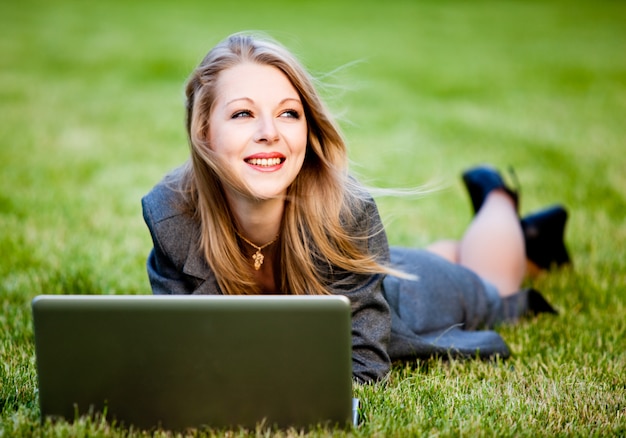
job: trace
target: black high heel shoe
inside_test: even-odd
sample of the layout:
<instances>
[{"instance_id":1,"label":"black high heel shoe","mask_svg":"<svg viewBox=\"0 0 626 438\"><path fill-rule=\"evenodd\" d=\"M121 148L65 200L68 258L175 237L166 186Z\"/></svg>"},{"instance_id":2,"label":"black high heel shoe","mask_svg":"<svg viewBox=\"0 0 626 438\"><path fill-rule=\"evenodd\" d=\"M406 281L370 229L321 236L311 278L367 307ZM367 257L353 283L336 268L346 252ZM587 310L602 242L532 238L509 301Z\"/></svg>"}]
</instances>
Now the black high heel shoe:
<instances>
[{"instance_id":1,"label":"black high heel shoe","mask_svg":"<svg viewBox=\"0 0 626 438\"><path fill-rule=\"evenodd\" d=\"M524 217L520 221L524 235L527 258L540 268L547 270L555 265L558 267L568 264L572 264L564 240L564 232L568 214L564 207L560 205L556 205L540 211L532 213Z\"/></svg>"},{"instance_id":2,"label":"black high heel shoe","mask_svg":"<svg viewBox=\"0 0 626 438\"><path fill-rule=\"evenodd\" d=\"M479 166L465 171L462 175L463 180L469 193L473 208L475 213L479 211L485 200L490 192L497 189L503 190L510 195L516 205L516 209L518 208L519 200L518 190L513 190L506 185L501 175L496 169L489 166Z\"/></svg>"}]
</instances>

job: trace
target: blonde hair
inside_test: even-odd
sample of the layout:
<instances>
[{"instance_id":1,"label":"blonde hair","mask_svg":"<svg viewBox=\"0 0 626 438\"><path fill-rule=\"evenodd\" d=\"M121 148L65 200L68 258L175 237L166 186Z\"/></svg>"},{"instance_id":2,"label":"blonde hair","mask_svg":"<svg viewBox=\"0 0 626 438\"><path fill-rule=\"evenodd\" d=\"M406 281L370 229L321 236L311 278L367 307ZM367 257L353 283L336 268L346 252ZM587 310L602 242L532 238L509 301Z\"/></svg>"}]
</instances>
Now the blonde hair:
<instances>
[{"instance_id":1,"label":"blonde hair","mask_svg":"<svg viewBox=\"0 0 626 438\"><path fill-rule=\"evenodd\" d=\"M368 253L368 233L384 232L381 230L369 230L357 223L358 212L364 211L365 203L373 202L361 187L348 176L348 160L346 146L341 133L316 92L313 80L295 57L285 48L272 40L248 34L235 34L222 41L209 52L189 78L186 88L186 124L190 147L190 161L184 169L180 182L182 190L187 194L190 208L201 225L199 246L216 277L222 292L226 294L256 294L258 290L249 267L249 262L242 254L236 236L235 221L225 197L224 185L251 196L249 189L228 170L211 150L208 143L209 116L216 97L216 83L220 72L244 62L251 62L275 67L285 74L300 95L308 125L307 150L301 171L288 189L280 237L281 277L280 291L295 294L330 294L328 273L335 269L364 274L389 273L389 269L378 263L375 254Z\"/></svg>"}]
</instances>

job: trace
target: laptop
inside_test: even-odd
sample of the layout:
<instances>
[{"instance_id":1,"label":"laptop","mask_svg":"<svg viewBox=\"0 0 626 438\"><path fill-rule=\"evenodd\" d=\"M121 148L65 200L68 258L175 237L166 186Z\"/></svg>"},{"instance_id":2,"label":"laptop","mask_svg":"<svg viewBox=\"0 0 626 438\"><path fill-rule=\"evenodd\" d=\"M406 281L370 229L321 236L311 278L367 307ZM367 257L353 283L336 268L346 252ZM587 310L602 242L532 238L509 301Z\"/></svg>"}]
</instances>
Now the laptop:
<instances>
[{"instance_id":1,"label":"laptop","mask_svg":"<svg viewBox=\"0 0 626 438\"><path fill-rule=\"evenodd\" d=\"M84 414L105 413L106 419L119 425L143 429L234 428L245 427L307 428L318 424L345 426L353 423L351 356L351 313L348 298L340 296L179 296L129 295L40 295L32 301L40 405L42 420L49 417L73 420Z\"/></svg>"}]
</instances>

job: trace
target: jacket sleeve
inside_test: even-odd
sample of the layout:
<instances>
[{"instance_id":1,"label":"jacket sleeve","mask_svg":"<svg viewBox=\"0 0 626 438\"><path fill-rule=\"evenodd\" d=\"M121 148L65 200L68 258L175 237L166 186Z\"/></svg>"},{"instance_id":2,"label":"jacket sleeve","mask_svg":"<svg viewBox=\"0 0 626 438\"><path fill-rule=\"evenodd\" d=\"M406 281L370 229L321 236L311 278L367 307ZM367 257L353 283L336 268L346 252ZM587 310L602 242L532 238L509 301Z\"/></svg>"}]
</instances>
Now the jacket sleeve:
<instances>
[{"instance_id":1,"label":"jacket sleeve","mask_svg":"<svg viewBox=\"0 0 626 438\"><path fill-rule=\"evenodd\" d=\"M382 293L382 283L384 276L380 274L368 275L344 272L337 272L332 275L333 282L331 286L334 293L344 295L350 299L352 311L352 336L353 348L352 352L353 376L357 382L364 383L379 380L385 376L390 370L390 360L387 350L391 329L391 316L389 306ZM372 199L367 205L358 221L359 227L368 232L368 249L370 253L376 255L379 263L389 265L389 247L375 203Z\"/></svg>"},{"instance_id":2,"label":"jacket sleeve","mask_svg":"<svg viewBox=\"0 0 626 438\"><path fill-rule=\"evenodd\" d=\"M195 236L191 218L187 218L171 207L171 196L164 192L164 187L158 187L142 199L143 217L151 235L153 247L149 254L146 267L153 294L189 294L194 293L203 280L185 273L185 265L189 247Z\"/></svg>"}]
</instances>

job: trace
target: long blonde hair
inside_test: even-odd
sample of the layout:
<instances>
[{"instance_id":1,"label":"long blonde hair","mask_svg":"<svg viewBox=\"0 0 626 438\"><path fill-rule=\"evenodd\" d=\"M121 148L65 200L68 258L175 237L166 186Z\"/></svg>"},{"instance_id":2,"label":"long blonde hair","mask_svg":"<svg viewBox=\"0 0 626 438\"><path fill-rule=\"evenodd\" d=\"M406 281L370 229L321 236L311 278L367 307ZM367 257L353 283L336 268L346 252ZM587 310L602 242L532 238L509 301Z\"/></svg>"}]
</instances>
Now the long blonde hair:
<instances>
[{"instance_id":1,"label":"long blonde hair","mask_svg":"<svg viewBox=\"0 0 626 438\"><path fill-rule=\"evenodd\" d=\"M222 292L226 294L252 294L259 293L246 259L242 254L236 237L235 220L226 200L224 185L251 196L249 189L224 166L210 148L208 142L209 116L216 97L216 84L219 73L240 63L251 62L276 67L285 74L300 95L308 124L307 150L301 171L288 189L280 237L281 291L293 294L328 294L329 290L328 270L338 269L365 274L390 273L389 269L379 263L376 254L368 254L367 241L371 234L384 231L364 229L357 221L357 215L370 200L364 190L349 177L346 145L339 129L322 102L315 89L313 80L295 57L281 45L269 39L247 34L235 34L222 41L209 52L189 78L186 88L186 120L191 156L180 181L182 190L187 194L190 208L201 225L199 246L216 277Z\"/></svg>"}]
</instances>

